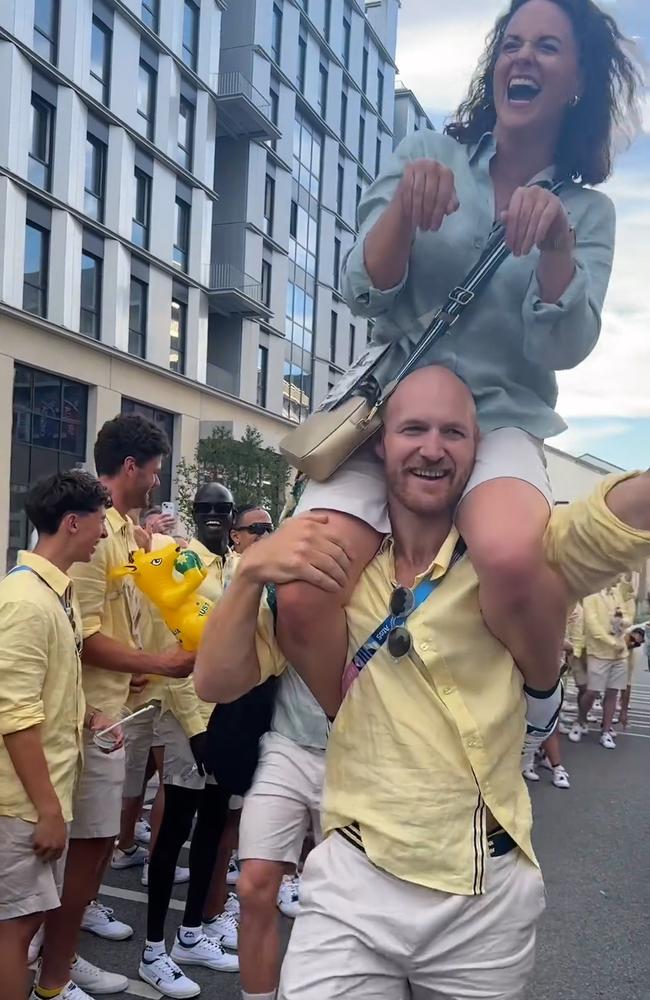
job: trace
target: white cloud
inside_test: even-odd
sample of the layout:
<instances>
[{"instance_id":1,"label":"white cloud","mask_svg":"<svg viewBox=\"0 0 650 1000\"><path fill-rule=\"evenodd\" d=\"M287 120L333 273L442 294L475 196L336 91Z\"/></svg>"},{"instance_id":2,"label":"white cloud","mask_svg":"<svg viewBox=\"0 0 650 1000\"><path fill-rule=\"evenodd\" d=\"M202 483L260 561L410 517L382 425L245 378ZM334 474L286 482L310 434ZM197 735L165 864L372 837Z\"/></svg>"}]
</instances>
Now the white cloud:
<instances>
[{"instance_id":1,"label":"white cloud","mask_svg":"<svg viewBox=\"0 0 650 1000\"><path fill-rule=\"evenodd\" d=\"M584 426L575 424L562 434L552 439L550 445L573 454L597 453L596 445L613 437L621 437L629 431L629 426L622 422L618 422L601 422Z\"/></svg>"}]
</instances>

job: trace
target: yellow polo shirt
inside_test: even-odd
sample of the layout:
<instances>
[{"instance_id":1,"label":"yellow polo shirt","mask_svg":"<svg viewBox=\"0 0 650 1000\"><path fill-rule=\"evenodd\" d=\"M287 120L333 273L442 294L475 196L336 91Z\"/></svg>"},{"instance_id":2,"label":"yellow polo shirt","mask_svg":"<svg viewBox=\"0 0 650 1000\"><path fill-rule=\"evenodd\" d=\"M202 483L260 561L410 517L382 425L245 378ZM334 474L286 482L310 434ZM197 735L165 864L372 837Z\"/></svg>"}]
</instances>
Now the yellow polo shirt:
<instances>
[{"instance_id":1,"label":"yellow polo shirt","mask_svg":"<svg viewBox=\"0 0 650 1000\"><path fill-rule=\"evenodd\" d=\"M623 632L632 622L625 617L624 603L619 587L615 585L585 598L583 602L584 614L585 646L587 654L596 658L606 660L627 659L628 652ZM613 616L617 608L623 611L624 616L621 620L621 631L619 635L613 633Z\"/></svg>"},{"instance_id":2,"label":"yellow polo shirt","mask_svg":"<svg viewBox=\"0 0 650 1000\"><path fill-rule=\"evenodd\" d=\"M566 638L573 648L573 655L577 658L581 657L585 648L584 621L584 611L581 603L577 603L571 612L567 621Z\"/></svg>"},{"instance_id":3,"label":"yellow polo shirt","mask_svg":"<svg viewBox=\"0 0 650 1000\"><path fill-rule=\"evenodd\" d=\"M142 610L140 597L132 580L127 577L115 580L109 578L111 571L127 563L131 552L138 548L133 535L133 524L129 517L123 517L114 507L107 510L106 525L108 536L100 541L90 562L73 564L70 571L82 614L84 639L100 632L133 649L142 648ZM111 716L126 704L129 694L130 674L113 671L91 665L84 659L83 684L87 703Z\"/></svg>"},{"instance_id":4,"label":"yellow polo shirt","mask_svg":"<svg viewBox=\"0 0 650 1000\"><path fill-rule=\"evenodd\" d=\"M188 678L170 681L166 688L163 709L168 708L177 718L188 738L205 731L214 707L214 703L208 703L199 698L195 690L193 678L190 674ZM238 556L230 550L224 558L212 552L196 538L192 538L187 547L198 554L207 570L207 575L198 592L201 596L216 603L221 597L236 568Z\"/></svg>"},{"instance_id":5,"label":"yellow polo shirt","mask_svg":"<svg viewBox=\"0 0 650 1000\"><path fill-rule=\"evenodd\" d=\"M0 656L0 737L39 725L41 742L53 787L60 802L64 819L68 822L72 820L72 795L82 753L82 732L85 710L81 664L75 639L75 632L61 602L63 598L71 606L79 644L81 639L81 613L68 576L47 560L34 553L20 552L17 564L30 568L8 574L0 583L0 635L3 641ZM0 815L20 818L29 822L37 821L37 813L14 769L4 741L0 738Z\"/></svg>"},{"instance_id":6,"label":"yellow polo shirt","mask_svg":"<svg viewBox=\"0 0 650 1000\"><path fill-rule=\"evenodd\" d=\"M410 655L394 662L384 646L352 685L335 720L328 744L323 805L323 826L326 833L358 822L364 847L372 863L406 881L450 893L469 895L485 892L487 853L486 821L488 809L531 861L535 861L531 840L532 817L529 797L520 771L525 712L522 679L508 650L490 634L481 616L476 575L466 555L429 598L407 620L414 647ZM574 602L650 553L650 533L637 532L620 523L607 508L604 497L619 477L601 485L589 499L555 510L545 540L547 557L566 578ZM363 573L347 610L350 658L387 616L390 596L395 585L392 542L388 540ZM283 670L286 662L274 639L272 615L264 608L258 617L257 648L262 680ZM448 566L458 534L453 529L425 574L439 578Z\"/></svg>"}]
</instances>

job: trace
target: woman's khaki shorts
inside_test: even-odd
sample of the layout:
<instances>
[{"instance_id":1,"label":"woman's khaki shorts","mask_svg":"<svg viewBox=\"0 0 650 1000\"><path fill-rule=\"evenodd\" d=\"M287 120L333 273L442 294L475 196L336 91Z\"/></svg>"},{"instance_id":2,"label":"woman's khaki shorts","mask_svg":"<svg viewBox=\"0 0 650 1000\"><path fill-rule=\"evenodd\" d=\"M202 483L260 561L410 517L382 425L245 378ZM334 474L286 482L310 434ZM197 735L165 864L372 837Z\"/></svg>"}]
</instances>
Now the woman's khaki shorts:
<instances>
[{"instance_id":1,"label":"woman's khaki shorts","mask_svg":"<svg viewBox=\"0 0 650 1000\"><path fill-rule=\"evenodd\" d=\"M390 533L385 479L382 466L369 445L353 456L327 481L323 483L309 481L296 507L296 514L316 509L335 510L355 516L384 535ZM502 428L484 434L479 441L474 468L463 493L463 497L482 483L502 478L518 479L535 487L545 497L551 509L553 503L550 483L547 471L542 442L519 428Z\"/></svg>"}]
</instances>

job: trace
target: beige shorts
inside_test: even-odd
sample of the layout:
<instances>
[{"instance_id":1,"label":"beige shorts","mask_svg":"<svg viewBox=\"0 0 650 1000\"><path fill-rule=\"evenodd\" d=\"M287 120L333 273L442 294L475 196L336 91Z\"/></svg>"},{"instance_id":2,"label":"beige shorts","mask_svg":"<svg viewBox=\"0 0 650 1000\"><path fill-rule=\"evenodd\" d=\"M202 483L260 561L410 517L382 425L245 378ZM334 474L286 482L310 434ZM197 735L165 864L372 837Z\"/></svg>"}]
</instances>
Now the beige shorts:
<instances>
[{"instance_id":1,"label":"beige shorts","mask_svg":"<svg viewBox=\"0 0 650 1000\"><path fill-rule=\"evenodd\" d=\"M268 732L262 738L260 745L260 758L253 783L245 798L240 824L239 841L239 856L241 860L253 859L283 862L294 865L299 861L305 837L311 825L316 843L321 841L320 809L324 777L325 751L307 749L276 733Z\"/></svg>"},{"instance_id":2,"label":"beige shorts","mask_svg":"<svg viewBox=\"0 0 650 1000\"><path fill-rule=\"evenodd\" d=\"M60 904L60 894L62 889L65 866L66 853L56 862L44 862L34 854L32 840L36 824L14 817L0 816L0 921L8 920L57 908Z\"/></svg>"},{"instance_id":3,"label":"beige shorts","mask_svg":"<svg viewBox=\"0 0 650 1000\"><path fill-rule=\"evenodd\" d=\"M70 832L71 838L82 839L111 838L119 834L123 790L125 778L125 751L123 747L109 754L102 752L93 742L89 733L84 730L84 761L75 791L73 803L73 820Z\"/></svg>"},{"instance_id":4,"label":"beige shorts","mask_svg":"<svg viewBox=\"0 0 650 1000\"><path fill-rule=\"evenodd\" d=\"M340 511L357 517L383 534L390 533L385 480L382 467L371 446L366 446L349 460L326 483L308 482L296 508L296 514L315 509L325 509ZM502 428L487 433L480 438L473 471L463 493L463 497L482 483L501 478L519 479L532 485L545 497L551 509L553 503L550 483L547 471L542 442L519 428Z\"/></svg>"},{"instance_id":5,"label":"beige shorts","mask_svg":"<svg viewBox=\"0 0 650 1000\"><path fill-rule=\"evenodd\" d=\"M571 672L576 685L580 687L586 687L588 682L588 674L584 656L578 657L571 655L570 658Z\"/></svg>"},{"instance_id":6,"label":"beige shorts","mask_svg":"<svg viewBox=\"0 0 650 1000\"><path fill-rule=\"evenodd\" d=\"M305 864L300 891L301 910L295 922L281 973L278 1000L434 1000L477 1000L521 1000L534 965L536 927L546 904L541 872L517 850L487 861L487 890L483 896L463 896L432 890L397 878L371 864L364 853L334 832L309 855Z\"/></svg>"},{"instance_id":7,"label":"beige shorts","mask_svg":"<svg viewBox=\"0 0 650 1000\"><path fill-rule=\"evenodd\" d=\"M606 690L625 690L628 685L628 659L602 659L591 656L587 656L588 690L603 694Z\"/></svg>"},{"instance_id":8,"label":"beige shorts","mask_svg":"<svg viewBox=\"0 0 650 1000\"><path fill-rule=\"evenodd\" d=\"M171 711L166 711L161 716L157 726L157 733L164 748L163 783L196 790L202 790L206 784L216 784L215 779L209 775L204 777L199 774L195 759L192 753L188 738L178 721Z\"/></svg>"},{"instance_id":9,"label":"beige shorts","mask_svg":"<svg viewBox=\"0 0 650 1000\"><path fill-rule=\"evenodd\" d=\"M128 723L124 728L125 744L126 775L124 785L123 794L124 798L137 798L142 794L150 750L153 745L161 745L162 741L158 741L156 730L157 724L160 717L160 702L154 702L154 709Z\"/></svg>"}]
</instances>

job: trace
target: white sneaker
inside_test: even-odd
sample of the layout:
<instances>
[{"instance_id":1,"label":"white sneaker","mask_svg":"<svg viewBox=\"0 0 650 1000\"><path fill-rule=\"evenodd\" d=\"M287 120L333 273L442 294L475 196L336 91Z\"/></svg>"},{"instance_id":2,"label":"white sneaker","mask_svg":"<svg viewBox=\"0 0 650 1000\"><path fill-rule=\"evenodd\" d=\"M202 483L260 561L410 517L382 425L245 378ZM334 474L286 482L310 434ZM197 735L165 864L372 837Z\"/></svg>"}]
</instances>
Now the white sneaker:
<instances>
[{"instance_id":1,"label":"white sneaker","mask_svg":"<svg viewBox=\"0 0 650 1000\"><path fill-rule=\"evenodd\" d=\"M240 902L238 896L233 891L228 892L228 893L224 908L225 912L232 913L238 920L240 916Z\"/></svg>"},{"instance_id":2,"label":"white sneaker","mask_svg":"<svg viewBox=\"0 0 650 1000\"><path fill-rule=\"evenodd\" d=\"M568 721L563 721L561 720L558 724L558 732L563 735L567 735L571 732L572 726Z\"/></svg>"},{"instance_id":3,"label":"white sneaker","mask_svg":"<svg viewBox=\"0 0 650 1000\"><path fill-rule=\"evenodd\" d=\"M70 980L63 989L63 990L56 1000L94 1000L90 996L74 983ZM39 1000L34 988L30 995L30 1000Z\"/></svg>"},{"instance_id":4,"label":"white sneaker","mask_svg":"<svg viewBox=\"0 0 650 1000\"><path fill-rule=\"evenodd\" d=\"M28 965L31 966L35 963L39 957L42 948L44 936L44 924L41 925L33 937L28 947Z\"/></svg>"},{"instance_id":5,"label":"white sneaker","mask_svg":"<svg viewBox=\"0 0 650 1000\"><path fill-rule=\"evenodd\" d=\"M143 954L138 970L138 974L141 979L152 986L165 996L175 998L190 998L198 996L201 991L199 985L184 975L181 969L164 953L149 959Z\"/></svg>"},{"instance_id":6,"label":"white sneaker","mask_svg":"<svg viewBox=\"0 0 650 1000\"><path fill-rule=\"evenodd\" d=\"M128 851L124 851L119 848L115 848L111 862L111 868L116 869L124 869L142 865L146 862L148 855L146 849L137 845Z\"/></svg>"},{"instance_id":7,"label":"white sneaker","mask_svg":"<svg viewBox=\"0 0 650 1000\"><path fill-rule=\"evenodd\" d=\"M135 824L134 833L135 839L142 844L149 845L151 840L151 826L146 820L140 820Z\"/></svg>"},{"instance_id":8,"label":"white sneaker","mask_svg":"<svg viewBox=\"0 0 650 1000\"><path fill-rule=\"evenodd\" d=\"M555 787L567 789L570 788L570 784L568 772L566 770L562 765L558 765L552 769L553 773L552 782Z\"/></svg>"},{"instance_id":9,"label":"white sneaker","mask_svg":"<svg viewBox=\"0 0 650 1000\"><path fill-rule=\"evenodd\" d=\"M607 749L616 749L616 743L614 735L611 731L604 731L601 736L599 741L601 746Z\"/></svg>"},{"instance_id":10,"label":"white sneaker","mask_svg":"<svg viewBox=\"0 0 650 1000\"><path fill-rule=\"evenodd\" d=\"M194 943L182 943L178 931L171 952L172 959L180 964L199 966L222 972L239 972L239 960L237 956L228 953L213 939L205 935L201 930L197 930Z\"/></svg>"},{"instance_id":11,"label":"white sneaker","mask_svg":"<svg viewBox=\"0 0 650 1000\"><path fill-rule=\"evenodd\" d=\"M229 863L226 879L227 885L236 885L238 881L240 874L239 860L237 852L233 850Z\"/></svg>"},{"instance_id":12,"label":"white sneaker","mask_svg":"<svg viewBox=\"0 0 650 1000\"><path fill-rule=\"evenodd\" d=\"M82 958L78 955L71 968L70 975L71 981L83 990L88 990L93 994L109 994L123 992L128 988L128 979L122 975L105 971Z\"/></svg>"},{"instance_id":13,"label":"white sneaker","mask_svg":"<svg viewBox=\"0 0 650 1000\"><path fill-rule=\"evenodd\" d=\"M576 743L580 743L583 733L583 727L579 722L575 722L572 726L570 731L568 734L568 738L571 742Z\"/></svg>"},{"instance_id":14,"label":"white sneaker","mask_svg":"<svg viewBox=\"0 0 650 1000\"><path fill-rule=\"evenodd\" d=\"M540 777L532 764L523 768L522 773L523 777L528 781L534 782L538 782L540 779Z\"/></svg>"},{"instance_id":15,"label":"white sneaker","mask_svg":"<svg viewBox=\"0 0 650 1000\"><path fill-rule=\"evenodd\" d=\"M234 913L225 910L221 914L203 923L203 930L206 936L216 940L225 948L236 951L238 947L238 920Z\"/></svg>"},{"instance_id":16,"label":"white sneaker","mask_svg":"<svg viewBox=\"0 0 650 1000\"><path fill-rule=\"evenodd\" d=\"M176 866L174 877L174 885L183 884L188 882L190 877L190 871L188 867ZM147 860L144 865L141 877L141 884L144 886L148 886L149 874L149 861Z\"/></svg>"},{"instance_id":17,"label":"white sneaker","mask_svg":"<svg viewBox=\"0 0 650 1000\"><path fill-rule=\"evenodd\" d=\"M81 924L82 929L102 938L115 941L123 941L133 936L133 928L129 925L116 919L113 915L113 909L105 906L96 900L90 903L85 909Z\"/></svg>"},{"instance_id":18,"label":"white sneaker","mask_svg":"<svg viewBox=\"0 0 650 1000\"><path fill-rule=\"evenodd\" d=\"M540 756L539 762L539 766L543 767L551 771L555 770L554 769L546 753L544 751Z\"/></svg>"},{"instance_id":19,"label":"white sneaker","mask_svg":"<svg viewBox=\"0 0 650 1000\"><path fill-rule=\"evenodd\" d=\"M300 908L299 893L299 875L292 876L284 875L278 893L277 904L282 914L292 919L297 916Z\"/></svg>"}]
</instances>

